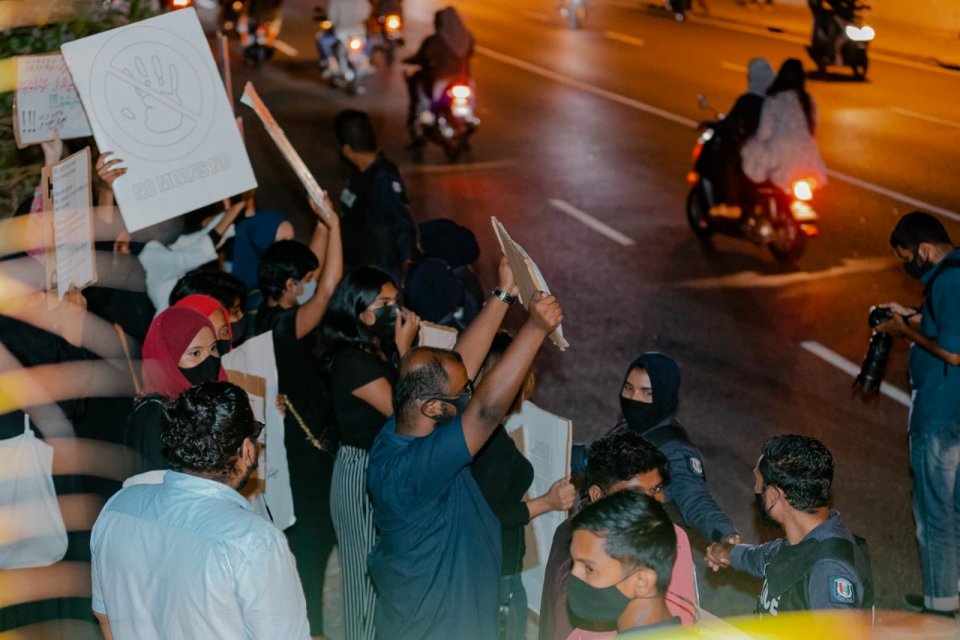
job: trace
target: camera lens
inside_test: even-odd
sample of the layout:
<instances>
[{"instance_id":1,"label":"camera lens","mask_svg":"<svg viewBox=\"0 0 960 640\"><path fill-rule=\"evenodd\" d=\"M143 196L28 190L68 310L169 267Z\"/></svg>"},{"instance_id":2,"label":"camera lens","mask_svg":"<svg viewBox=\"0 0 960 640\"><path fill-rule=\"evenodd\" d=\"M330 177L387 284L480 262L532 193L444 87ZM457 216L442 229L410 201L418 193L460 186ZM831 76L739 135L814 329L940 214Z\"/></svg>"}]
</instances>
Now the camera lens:
<instances>
[{"instance_id":1,"label":"camera lens","mask_svg":"<svg viewBox=\"0 0 960 640\"><path fill-rule=\"evenodd\" d=\"M878 392L884 377L888 358L892 349L893 339L888 333L874 333L871 339L860 370L854 385L866 396L873 396Z\"/></svg>"}]
</instances>

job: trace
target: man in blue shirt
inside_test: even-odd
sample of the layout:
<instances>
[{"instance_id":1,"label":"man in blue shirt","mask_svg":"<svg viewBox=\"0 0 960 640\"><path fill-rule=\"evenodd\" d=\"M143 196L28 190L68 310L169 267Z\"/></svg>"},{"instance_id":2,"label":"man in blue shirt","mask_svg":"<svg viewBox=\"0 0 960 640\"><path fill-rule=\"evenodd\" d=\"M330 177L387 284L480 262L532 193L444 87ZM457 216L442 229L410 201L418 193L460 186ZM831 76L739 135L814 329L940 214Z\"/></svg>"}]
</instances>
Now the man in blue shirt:
<instances>
[{"instance_id":1,"label":"man in blue shirt","mask_svg":"<svg viewBox=\"0 0 960 640\"><path fill-rule=\"evenodd\" d=\"M891 234L890 243L908 274L920 280L924 286L923 303L918 310L895 303L880 305L893 312L893 319L877 326L875 330L909 338L911 342L909 369L912 398L909 422L910 462L913 475L913 507L922 564L923 596L907 594L906 603L929 613L953 616L960 605L957 582L960 577L960 521L956 510L960 499L960 357L960 250L955 248L941 222L930 214L912 211L902 217Z\"/></svg>"},{"instance_id":2,"label":"man in blue shirt","mask_svg":"<svg viewBox=\"0 0 960 640\"><path fill-rule=\"evenodd\" d=\"M253 640L307 640L310 636L303 593L294 560L282 532L254 511L248 501L239 493L257 466L257 441L262 424L255 422L246 392L227 382L207 382L187 390L165 410L162 420L164 452L174 470L167 472L162 483L134 485L121 490L104 506L91 533L93 609L107 640L187 640L195 638L223 638Z\"/></svg>"},{"instance_id":3,"label":"man in blue shirt","mask_svg":"<svg viewBox=\"0 0 960 640\"><path fill-rule=\"evenodd\" d=\"M395 417L388 421L370 450L368 481L380 538L369 558L368 567L378 594L376 617L377 636L385 640L423 640L432 639L485 640L497 637L499 580L501 564L500 525L477 486L470 467L474 455L482 448L510 407L543 340L560 325L561 311L555 297L537 293L529 303L529 317L506 353L473 394L470 379L476 374L516 290L508 264L501 262L499 289L458 341L455 351L426 348L413 349L404 357L393 395Z\"/></svg>"}]
</instances>

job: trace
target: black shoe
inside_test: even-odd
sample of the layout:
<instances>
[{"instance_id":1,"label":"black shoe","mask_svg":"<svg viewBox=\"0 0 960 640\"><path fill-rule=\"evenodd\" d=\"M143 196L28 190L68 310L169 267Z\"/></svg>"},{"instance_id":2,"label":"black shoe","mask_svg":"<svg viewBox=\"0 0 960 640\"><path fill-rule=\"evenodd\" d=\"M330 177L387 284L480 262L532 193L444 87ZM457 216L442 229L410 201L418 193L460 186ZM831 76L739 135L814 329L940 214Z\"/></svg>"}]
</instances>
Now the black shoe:
<instances>
[{"instance_id":1,"label":"black shoe","mask_svg":"<svg viewBox=\"0 0 960 640\"><path fill-rule=\"evenodd\" d=\"M924 596L921 594L915 594L911 593L905 595L903 599L904 603L911 609L926 615L932 615L950 618L954 618L957 612L954 610L940 610L927 608L924 604Z\"/></svg>"},{"instance_id":2,"label":"black shoe","mask_svg":"<svg viewBox=\"0 0 960 640\"><path fill-rule=\"evenodd\" d=\"M418 137L413 139L404 147L408 150L418 150L423 148L427 143L426 137Z\"/></svg>"}]
</instances>

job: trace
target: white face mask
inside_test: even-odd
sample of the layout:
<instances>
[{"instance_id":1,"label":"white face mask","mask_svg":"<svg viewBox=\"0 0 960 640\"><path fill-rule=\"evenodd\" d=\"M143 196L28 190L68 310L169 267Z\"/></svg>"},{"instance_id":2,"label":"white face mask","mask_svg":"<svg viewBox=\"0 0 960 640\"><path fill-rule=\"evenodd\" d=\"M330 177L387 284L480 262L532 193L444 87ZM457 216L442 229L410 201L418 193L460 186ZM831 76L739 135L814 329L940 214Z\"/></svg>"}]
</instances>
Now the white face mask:
<instances>
[{"instance_id":1,"label":"white face mask","mask_svg":"<svg viewBox=\"0 0 960 640\"><path fill-rule=\"evenodd\" d=\"M305 304L312 298L315 293L317 286L316 280L311 280L301 283L304 292L297 296L297 303L301 305Z\"/></svg>"}]
</instances>

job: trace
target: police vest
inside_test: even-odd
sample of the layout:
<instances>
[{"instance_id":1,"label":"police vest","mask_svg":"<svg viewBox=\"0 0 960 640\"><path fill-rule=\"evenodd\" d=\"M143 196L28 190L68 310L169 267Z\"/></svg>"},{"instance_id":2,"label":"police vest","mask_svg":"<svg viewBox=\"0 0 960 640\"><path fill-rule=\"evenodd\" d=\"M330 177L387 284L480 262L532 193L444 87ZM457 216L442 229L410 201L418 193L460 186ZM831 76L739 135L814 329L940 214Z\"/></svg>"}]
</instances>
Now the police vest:
<instances>
[{"instance_id":1,"label":"police vest","mask_svg":"<svg viewBox=\"0 0 960 640\"><path fill-rule=\"evenodd\" d=\"M762 591L758 599L757 614L777 615L782 612L811 610L808 591L811 570L816 563L822 560L837 560L852 566L862 581L864 590L861 608L871 608L874 603L871 565L866 540L855 535L856 544L844 538L829 538L825 540L808 539L797 545L784 545L765 568L765 579ZM837 585L823 585L836 590L836 601L841 604L847 596L853 604L856 596L847 580L836 578Z\"/></svg>"}]
</instances>

